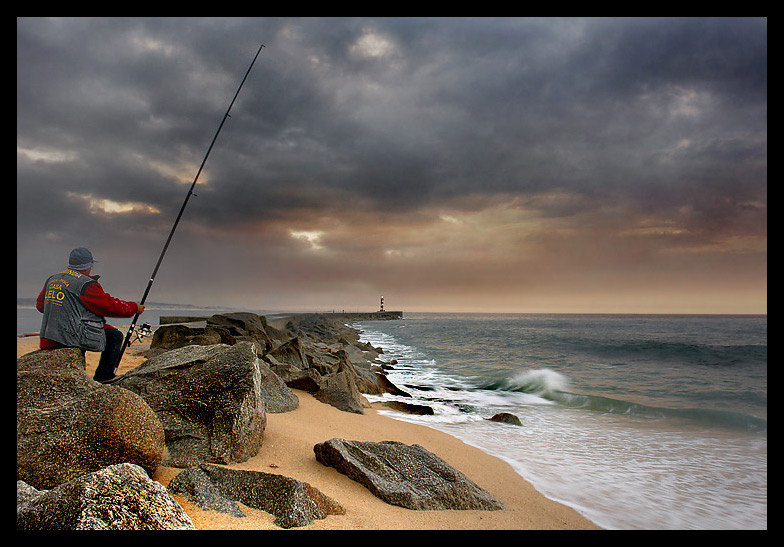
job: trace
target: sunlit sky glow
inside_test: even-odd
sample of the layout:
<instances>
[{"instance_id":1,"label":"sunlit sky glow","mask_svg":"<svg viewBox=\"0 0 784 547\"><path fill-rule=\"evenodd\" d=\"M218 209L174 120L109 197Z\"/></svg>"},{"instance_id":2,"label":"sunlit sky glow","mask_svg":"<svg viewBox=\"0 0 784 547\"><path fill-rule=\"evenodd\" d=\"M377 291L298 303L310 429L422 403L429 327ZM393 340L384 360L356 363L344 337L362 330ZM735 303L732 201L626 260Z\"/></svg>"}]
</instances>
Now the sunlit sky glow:
<instances>
[{"instance_id":1,"label":"sunlit sky glow","mask_svg":"<svg viewBox=\"0 0 784 547\"><path fill-rule=\"evenodd\" d=\"M18 18L17 23L17 297L36 297L46 277L64 266L71 248L84 245L94 252L104 288L116 297L138 301L214 132L260 42L266 44L217 141L152 288L149 301L265 310L375 310L383 293L386 308L407 311L637 313L767 313L767 19L682 18Z\"/></svg>"}]
</instances>

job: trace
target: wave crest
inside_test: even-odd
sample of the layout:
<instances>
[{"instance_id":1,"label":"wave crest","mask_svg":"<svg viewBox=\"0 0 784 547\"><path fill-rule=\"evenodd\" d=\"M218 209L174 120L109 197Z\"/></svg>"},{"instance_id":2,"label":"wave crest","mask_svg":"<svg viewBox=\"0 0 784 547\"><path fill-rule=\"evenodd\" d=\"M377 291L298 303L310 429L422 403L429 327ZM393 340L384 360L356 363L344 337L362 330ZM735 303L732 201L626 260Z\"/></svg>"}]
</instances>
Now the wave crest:
<instances>
[{"instance_id":1,"label":"wave crest","mask_svg":"<svg viewBox=\"0 0 784 547\"><path fill-rule=\"evenodd\" d=\"M551 398L555 393L568 391L569 387L569 381L566 376L550 369L544 368L526 370L487 386L486 389L490 389L521 392L534 395L545 398Z\"/></svg>"}]
</instances>

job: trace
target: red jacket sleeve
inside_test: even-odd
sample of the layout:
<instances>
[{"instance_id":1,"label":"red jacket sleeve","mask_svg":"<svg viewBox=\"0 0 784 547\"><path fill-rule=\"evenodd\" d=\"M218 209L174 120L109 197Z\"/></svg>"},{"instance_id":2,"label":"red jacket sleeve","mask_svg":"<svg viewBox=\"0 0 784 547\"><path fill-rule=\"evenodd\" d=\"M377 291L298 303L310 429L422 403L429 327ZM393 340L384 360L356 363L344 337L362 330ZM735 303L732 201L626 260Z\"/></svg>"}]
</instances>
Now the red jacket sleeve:
<instances>
[{"instance_id":1,"label":"red jacket sleeve","mask_svg":"<svg viewBox=\"0 0 784 547\"><path fill-rule=\"evenodd\" d=\"M44 297L46 289L46 285L44 285L44 287L39 294L37 298L36 304L36 308L39 312L43 313L44 311Z\"/></svg>"},{"instance_id":2,"label":"red jacket sleeve","mask_svg":"<svg viewBox=\"0 0 784 547\"><path fill-rule=\"evenodd\" d=\"M88 309L99 315L106 317L131 317L136 314L138 307L135 302L129 302L118 299L111 296L105 293L99 282L95 281L87 285L80 299Z\"/></svg>"}]
</instances>

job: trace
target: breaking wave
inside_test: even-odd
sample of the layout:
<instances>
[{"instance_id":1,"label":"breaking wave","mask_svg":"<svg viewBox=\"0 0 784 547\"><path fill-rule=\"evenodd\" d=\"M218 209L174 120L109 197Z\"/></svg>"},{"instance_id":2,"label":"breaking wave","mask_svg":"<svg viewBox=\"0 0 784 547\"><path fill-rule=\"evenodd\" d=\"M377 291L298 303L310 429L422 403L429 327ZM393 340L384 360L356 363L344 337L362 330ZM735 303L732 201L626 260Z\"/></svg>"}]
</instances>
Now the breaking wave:
<instances>
[{"instance_id":1,"label":"breaking wave","mask_svg":"<svg viewBox=\"0 0 784 547\"><path fill-rule=\"evenodd\" d=\"M543 368L526 370L509 377L483 384L480 388L485 390L526 393L567 407L629 416L646 419L660 420L664 419L681 421L696 424L744 430L759 433L767 432L767 420L745 413L721 410L690 408L670 408L647 405L610 397L570 392L570 382L566 376L550 369Z\"/></svg>"}]
</instances>

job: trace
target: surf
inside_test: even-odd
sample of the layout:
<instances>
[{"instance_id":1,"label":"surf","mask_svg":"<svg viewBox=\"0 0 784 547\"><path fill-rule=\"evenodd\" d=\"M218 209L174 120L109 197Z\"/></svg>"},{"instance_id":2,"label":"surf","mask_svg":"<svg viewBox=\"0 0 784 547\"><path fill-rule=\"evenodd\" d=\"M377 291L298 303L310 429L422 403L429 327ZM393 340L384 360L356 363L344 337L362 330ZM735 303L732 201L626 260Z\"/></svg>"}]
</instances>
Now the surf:
<instances>
[{"instance_id":1,"label":"surf","mask_svg":"<svg viewBox=\"0 0 784 547\"><path fill-rule=\"evenodd\" d=\"M570 392L571 384L568 376L547 368L525 370L501 379L483 384L480 388L484 390L522 393L535 396L570 408L621 415L650 420L670 420L688 424L748 431L758 433L767 432L767 420L753 415L719 409L675 408L648 405L622 399L596 395Z\"/></svg>"},{"instance_id":2,"label":"surf","mask_svg":"<svg viewBox=\"0 0 784 547\"><path fill-rule=\"evenodd\" d=\"M543 398L550 399L560 392L565 392L571 387L568 379L565 375L550 369L543 368L539 369L532 369L523 371L506 378L485 384L482 389L519 392L538 396Z\"/></svg>"}]
</instances>

